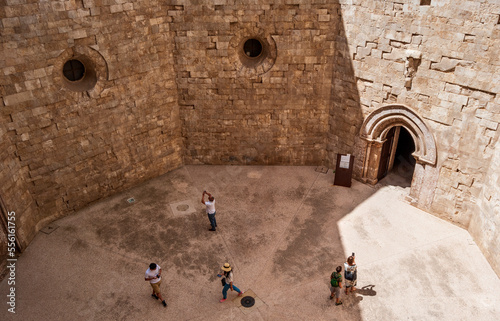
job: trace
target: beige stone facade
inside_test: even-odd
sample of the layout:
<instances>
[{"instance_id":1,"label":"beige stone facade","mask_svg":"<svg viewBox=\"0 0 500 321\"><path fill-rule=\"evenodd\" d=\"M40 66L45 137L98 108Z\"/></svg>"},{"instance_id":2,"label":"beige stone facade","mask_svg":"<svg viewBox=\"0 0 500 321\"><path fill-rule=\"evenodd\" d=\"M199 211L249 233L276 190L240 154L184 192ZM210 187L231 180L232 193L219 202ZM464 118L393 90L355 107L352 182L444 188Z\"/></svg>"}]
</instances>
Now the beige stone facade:
<instances>
[{"instance_id":1,"label":"beige stone facade","mask_svg":"<svg viewBox=\"0 0 500 321\"><path fill-rule=\"evenodd\" d=\"M1 174L2 182L0 191L7 210L16 212L18 240L24 246L34 237L35 232L56 218L75 211L96 200L178 167L182 164L182 143L173 52L175 48L174 35L168 26L172 19L168 14L176 7L153 8L150 1L119 2L107 1L7 1L7 5L1 7L2 29L2 53L1 58L2 76L1 137L2 151ZM83 87L67 82L62 73L63 66L68 59L79 59L85 63L86 71Z\"/></svg>"},{"instance_id":2,"label":"beige stone facade","mask_svg":"<svg viewBox=\"0 0 500 321\"><path fill-rule=\"evenodd\" d=\"M500 109L500 4L493 0L474 1L420 0L376 1L372 0L216 1L91 0L75 1L38 1L6 0L0 9L2 46L0 58L1 99L0 112L0 191L3 212L16 211L19 247L23 250L41 227L90 203L186 164L260 164L320 165L334 168L337 153L355 154L354 178L374 184L378 181L381 150L391 128L406 128L415 142L415 166L409 199L417 206L467 228L499 274L500 177L499 135ZM69 60L78 60L85 66L85 75L80 81L69 81L63 71Z\"/></svg>"},{"instance_id":3,"label":"beige stone facade","mask_svg":"<svg viewBox=\"0 0 500 321\"><path fill-rule=\"evenodd\" d=\"M341 1L344 24L357 87L357 101L336 99L339 105L352 106L347 114L363 114L355 122L357 127L369 116L380 112L381 108L393 109L393 113L383 116L378 136L371 139L383 141L384 130L395 125L402 125L414 135L416 143L426 149L433 149L432 140L427 136L432 135L436 145L436 162L418 156L410 193L416 205L469 229L498 273L500 264L498 257L500 234L497 227L500 223L499 187L497 154L499 149L500 92L500 3L493 1L462 1L459 6L453 1L432 1L430 6L420 5L419 1L354 1ZM364 168L374 170L365 164L369 142L357 140L355 136L353 146L331 146L332 151L351 152L358 155L357 169L362 178ZM399 115L399 108L388 108L387 105L402 105L413 111L411 115ZM333 134L347 132L345 127ZM412 77L407 77L409 68L411 72ZM420 120L425 123L418 126Z\"/></svg>"}]
</instances>

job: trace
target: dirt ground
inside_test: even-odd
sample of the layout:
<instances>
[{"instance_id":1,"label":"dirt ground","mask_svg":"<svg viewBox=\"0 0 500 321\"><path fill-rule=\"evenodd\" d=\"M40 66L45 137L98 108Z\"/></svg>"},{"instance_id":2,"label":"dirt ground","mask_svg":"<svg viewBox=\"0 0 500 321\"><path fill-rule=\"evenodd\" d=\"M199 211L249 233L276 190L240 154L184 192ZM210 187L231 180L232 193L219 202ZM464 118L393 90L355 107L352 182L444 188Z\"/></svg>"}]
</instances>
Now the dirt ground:
<instances>
[{"instance_id":1,"label":"dirt ground","mask_svg":"<svg viewBox=\"0 0 500 321\"><path fill-rule=\"evenodd\" d=\"M16 279L16 314L9 313L7 303L0 310L0 320L330 320L500 320L500 280L483 256L467 231L411 206L404 200L409 187L392 185L390 177L374 187L354 181L351 188L333 186L333 174L331 169L325 174L313 167L259 166L199 166L183 167L118 195L98 202L72 215L54 222L36 237L17 262ZM342 292L343 305L337 306L329 298L329 276L336 266L342 265L351 252L355 252L358 266L358 291L347 296ZM235 285L255 299L255 306L244 308L235 292L229 292L227 302L220 303L222 286L216 274L226 261L234 267ZM144 272L152 261L163 268L162 292L169 306L165 308L151 297L151 287L144 280ZM201 198L204 189L216 196L217 232L208 231L209 223ZM0 292L6 303L9 286L5 278L0 285Z\"/></svg>"}]
</instances>

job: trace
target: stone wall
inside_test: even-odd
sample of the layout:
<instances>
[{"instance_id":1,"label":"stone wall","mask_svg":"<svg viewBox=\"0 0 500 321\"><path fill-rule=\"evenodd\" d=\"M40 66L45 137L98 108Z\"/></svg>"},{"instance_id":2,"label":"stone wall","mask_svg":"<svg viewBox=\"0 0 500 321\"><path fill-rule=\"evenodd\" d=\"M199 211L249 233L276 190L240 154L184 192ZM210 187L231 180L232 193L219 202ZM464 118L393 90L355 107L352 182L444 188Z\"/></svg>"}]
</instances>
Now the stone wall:
<instances>
[{"instance_id":1,"label":"stone wall","mask_svg":"<svg viewBox=\"0 0 500 321\"><path fill-rule=\"evenodd\" d=\"M0 7L2 27L1 34L3 47L0 62L2 84L0 114L2 120L1 135L1 193L8 210L15 210L21 221L19 233L26 234L24 241L29 242L35 232L54 219L75 211L92 202L178 167L182 164L182 145L173 60L175 46L169 24L173 20L169 14L176 7L163 5L155 1L128 1L84 0L80 1L9 1ZM63 66L70 59L80 60L85 66L85 76L79 81L68 81L63 74Z\"/></svg>"},{"instance_id":2,"label":"stone wall","mask_svg":"<svg viewBox=\"0 0 500 321\"><path fill-rule=\"evenodd\" d=\"M357 0L340 0L342 12L357 86L359 90L359 105L351 98L340 99L337 104L347 106L347 113L351 115L367 115L381 106L389 104L402 104L409 107L422 117L432 131L437 143L438 158L436 167L428 181L414 182L422 185L431 201L425 208L436 215L468 228L498 273L498 232L495 227L498 223L498 182L494 173L498 172L498 155L492 161L494 150L498 154L500 113L500 3L496 1L461 1L459 6L454 0L432 0L429 5L420 5L420 1L407 0L389 1ZM359 177L363 162L364 142L354 138L354 147L336 144L330 149L358 155L354 173ZM354 117L351 125L342 126L345 134L353 125L358 128L363 118ZM350 141L348 137L339 130L333 133L339 137L336 141ZM354 91L350 90L352 98Z\"/></svg>"},{"instance_id":3,"label":"stone wall","mask_svg":"<svg viewBox=\"0 0 500 321\"><path fill-rule=\"evenodd\" d=\"M247 4L242 4L236 1L215 1L216 5L210 5L211 1L203 1L198 4L185 5L183 12L174 15L173 27L176 32L175 40L177 48L176 65L182 124L182 134L186 148L185 159L186 164L268 164L319 165L325 163L329 113L332 97L332 83L333 61L339 21L337 12L338 4L334 1L292 1L283 3L278 1L253 1ZM256 62L244 55L243 46L248 39L258 39L264 47L262 60Z\"/></svg>"},{"instance_id":4,"label":"stone wall","mask_svg":"<svg viewBox=\"0 0 500 321\"><path fill-rule=\"evenodd\" d=\"M6 219L9 212L14 212L15 221L11 221L16 232L16 238L18 243L17 250L23 250L29 243L36 233L35 227L38 210L26 183L24 176L26 174L21 167L19 159L16 156L15 147L12 143L13 132L8 130L9 117L0 113L0 183L0 215L2 215L0 226L0 275L4 270L8 253L7 244L7 236L8 232L6 228L8 224Z\"/></svg>"},{"instance_id":5,"label":"stone wall","mask_svg":"<svg viewBox=\"0 0 500 321\"><path fill-rule=\"evenodd\" d=\"M348 99L340 100L339 105L349 106L346 113L353 115L367 115L379 107L387 104L398 103L409 107L422 117L433 132L437 143L439 178L434 186L425 187L435 191L430 210L440 216L467 227L475 210L477 198L486 180L485 171L488 167L497 140L500 108L496 100L500 87L500 27L499 23L500 5L494 1L465 1L458 6L454 1L432 0L430 5L420 5L420 1L406 0L390 1L342 0L341 4L350 54L359 91L359 105ZM339 145L330 148L360 155L355 170L360 171L365 146L359 139L351 149ZM352 123L358 126L363 120L355 117ZM351 128L345 125L344 134ZM350 138L338 139L345 141Z\"/></svg>"},{"instance_id":6,"label":"stone wall","mask_svg":"<svg viewBox=\"0 0 500 321\"><path fill-rule=\"evenodd\" d=\"M477 214L473 216L469 229L469 232L473 235L476 242L479 246L495 271L499 274L500 268L500 204L500 144L497 143L489 170L486 174L487 179L478 199L479 209Z\"/></svg>"},{"instance_id":7,"label":"stone wall","mask_svg":"<svg viewBox=\"0 0 500 321\"><path fill-rule=\"evenodd\" d=\"M359 91L364 90L364 86L357 86L363 84L362 79L356 77L352 61L352 56L350 52L350 44L352 40L347 37L345 27L348 22L344 20L342 11L339 8L337 18L340 22L338 32L334 33L335 41L335 51L333 67L332 90L332 99L329 108L329 119L328 138L326 147L327 153L328 164L330 168L335 168L336 164L337 154L354 154L355 159L354 166L354 177L359 178L362 170L362 162L364 151L360 146L361 142L359 136L360 128L364 120L363 111L361 107Z\"/></svg>"}]
</instances>

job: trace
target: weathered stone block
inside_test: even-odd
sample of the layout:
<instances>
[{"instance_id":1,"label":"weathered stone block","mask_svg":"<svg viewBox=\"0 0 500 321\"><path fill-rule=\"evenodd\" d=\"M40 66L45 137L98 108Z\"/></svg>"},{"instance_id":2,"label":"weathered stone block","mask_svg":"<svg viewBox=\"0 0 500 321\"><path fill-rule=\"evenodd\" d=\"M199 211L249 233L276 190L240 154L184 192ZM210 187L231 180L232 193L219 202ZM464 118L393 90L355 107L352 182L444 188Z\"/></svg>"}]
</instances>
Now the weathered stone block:
<instances>
[{"instance_id":1,"label":"weathered stone block","mask_svg":"<svg viewBox=\"0 0 500 321\"><path fill-rule=\"evenodd\" d=\"M68 33L68 37L72 39L76 39L85 38L87 37L87 31L83 29L79 29L69 32Z\"/></svg>"},{"instance_id":2,"label":"weathered stone block","mask_svg":"<svg viewBox=\"0 0 500 321\"><path fill-rule=\"evenodd\" d=\"M17 104L19 104L23 102L29 101L34 98L31 91L26 91L19 93L15 94L4 97L3 100L6 106L13 106Z\"/></svg>"}]
</instances>

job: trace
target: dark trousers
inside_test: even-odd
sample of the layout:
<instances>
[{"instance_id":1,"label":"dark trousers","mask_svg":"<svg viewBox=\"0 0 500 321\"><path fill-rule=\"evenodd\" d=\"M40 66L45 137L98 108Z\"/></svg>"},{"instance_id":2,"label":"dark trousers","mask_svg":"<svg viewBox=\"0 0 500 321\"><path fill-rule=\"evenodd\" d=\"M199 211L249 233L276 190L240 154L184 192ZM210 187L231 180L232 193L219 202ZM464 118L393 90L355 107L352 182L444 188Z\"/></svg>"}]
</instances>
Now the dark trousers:
<instances>
[{"instance_id":1,"label":"dark trousers","mask_svg":"<svg viewBox=\"0 0 500 321\"><path fill-rule=\"evenodd\" d=\"M215 215L216 213L215 212L212 214L208 214L208 216L212 229L216 229L217 225Z\"/></svg>"}]
</instances>

